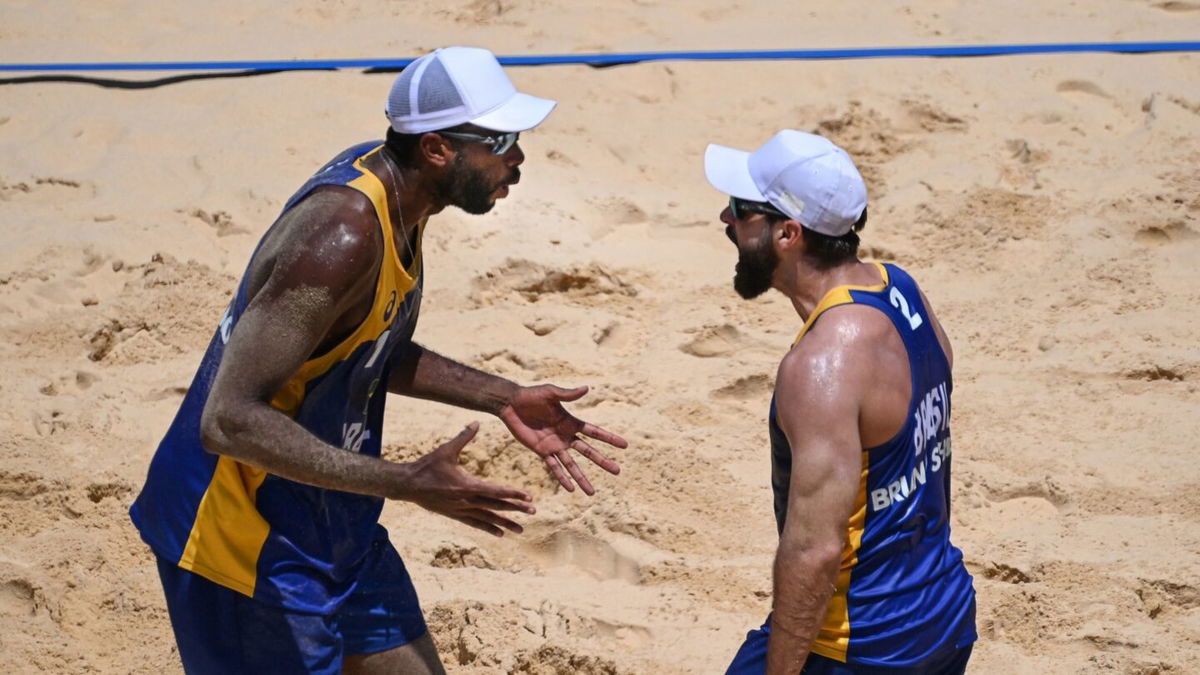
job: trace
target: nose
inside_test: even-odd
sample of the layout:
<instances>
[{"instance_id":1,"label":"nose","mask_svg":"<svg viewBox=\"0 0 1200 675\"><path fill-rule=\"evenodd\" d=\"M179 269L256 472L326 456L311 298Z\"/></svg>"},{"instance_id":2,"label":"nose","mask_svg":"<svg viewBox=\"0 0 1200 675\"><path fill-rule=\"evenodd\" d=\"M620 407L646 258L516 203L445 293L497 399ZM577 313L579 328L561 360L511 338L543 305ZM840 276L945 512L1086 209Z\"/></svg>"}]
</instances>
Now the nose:
<instances>
[{"instance_id":1,"label":"nose","mask_svg":"<svg viewBox=\"0 0 1200 675\"><path fill-rule=\"evenodd\" d=\"M730 207L726 206L719 214L719 220L731 226L734 225L735 221Z\"/></svg>"},{"instance_id":2,"label":"nose","mask_svg":"<svg viewBox=\"0 0 1200 675\"><path fill-rule=\"evenodd\" d=\"M525 156L518 140L504 155L505 164L514 168L522 164L525 160Z\"/></svg>"}]
</instances>

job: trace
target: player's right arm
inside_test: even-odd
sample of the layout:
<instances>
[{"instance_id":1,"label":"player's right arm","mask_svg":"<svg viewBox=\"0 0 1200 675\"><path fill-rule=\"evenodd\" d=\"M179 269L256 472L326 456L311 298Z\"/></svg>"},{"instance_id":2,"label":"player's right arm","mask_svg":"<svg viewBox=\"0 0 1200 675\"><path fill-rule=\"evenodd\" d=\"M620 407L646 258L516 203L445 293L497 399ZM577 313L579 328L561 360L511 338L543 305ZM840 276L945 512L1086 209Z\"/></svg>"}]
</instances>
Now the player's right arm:
<instances>
[{"instance_id":1,"label":"player's right arm","mask_svg":"<svg viewBox=\"0 0 1200 675\"><path fill-rule=\"evenodd\" d=\"M864 389L870 386L873 368L877 367L870 339L864 337L863 324L869 320L888 321L876 310L850 305L828 312L784 359L777 374L776 393L777 420L793 453L786 518L774 563L774 593L766 672L771 675L800 672L819 633L836 584L846 540L848 522L856 502L862 470L862 444L859 427Z\"/></svg>"},{"instance_id":2,"label":"player's right arm","mask_svg":"<svg viewBox=\"0 0 1200 675\"><path fill-rule=\"evenodd\" d=\"M473 426L428 455L412 463L395 463L329 446L270 404L272 398L329 336L331 330L362 318L352 316L370 301L384 248L374 211L365 197L347 190L320 190L285 214L249 269L253 295L229 338L201 420L201 438L206 449L288 479L323 488L409 501L493 534L501 534L501 527L520 532L520 527L496 511L532 511L531 498L523 491L481 482L457 467L458 453L474 435Z\"/></svg>"}]
</instances>

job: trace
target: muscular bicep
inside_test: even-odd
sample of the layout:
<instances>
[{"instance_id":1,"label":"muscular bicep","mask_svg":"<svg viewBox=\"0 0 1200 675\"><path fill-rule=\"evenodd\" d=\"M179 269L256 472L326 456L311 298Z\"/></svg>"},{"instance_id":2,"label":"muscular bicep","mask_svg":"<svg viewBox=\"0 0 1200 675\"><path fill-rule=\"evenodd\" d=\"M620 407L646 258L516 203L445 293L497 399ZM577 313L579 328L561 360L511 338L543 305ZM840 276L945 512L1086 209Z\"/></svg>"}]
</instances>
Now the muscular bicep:
<instances>
[{"instance_id":1,"label":"muscular bicep","mask_svg":"<svg viewBox=\"0 0 1200 675\"><path fill-rule=\"evenodd\" d=\"M859 489L862 466L859 421L861 399L855 368L846 352L840 349L817 349L817 344L798 346L781 364L777 379L777 419L792 449L792 464L785 534L792 544L804 548L840 549Z\"/></svg>"},{"instance_id":2,"label":"muscular bicep","mask_svg":"<svg viewBox=\"0 0 1200 675\"><path fill-rule=\"evenodd\" d=\"M210 400L241 401L269 401L320 345L338 318L361 302L372 290L381 248L361 209L331 196L297 208L290 222L279 223L288 230L258 254L263 258L253 262L250 274L264 278L230 335Z\"/></svg>"}]
</instances>

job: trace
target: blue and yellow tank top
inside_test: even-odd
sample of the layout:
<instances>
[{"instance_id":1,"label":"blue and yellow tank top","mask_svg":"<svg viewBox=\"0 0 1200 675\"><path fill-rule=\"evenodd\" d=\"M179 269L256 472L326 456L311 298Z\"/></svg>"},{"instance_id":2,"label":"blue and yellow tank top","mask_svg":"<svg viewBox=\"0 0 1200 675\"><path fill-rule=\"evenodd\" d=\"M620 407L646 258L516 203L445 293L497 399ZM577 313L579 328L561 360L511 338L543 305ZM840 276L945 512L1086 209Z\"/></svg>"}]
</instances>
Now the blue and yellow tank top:
<instances>
[{"instance_id":1,"label":"blue and yellow tank top","mask_svg":"<svg viewBox=\"0 0 1200 675\"><path fill-rule=\"evenodd\" d=\"M267 603L295 610L322 613L332 611L354 588L357 570L370 546L384 499L306 486L205 450L199 437L200 418L227 341L247 305L248 274L220 321L181 407L154 455L143 490L131 508L131 518L144 539L159 556L219 584ZM350 451L378 457L391 353L412 338L422 294L420 245L409 269L405 269L396 250L385 185L362 163L383 146L370 142L345 150L321 169L283 206L285 212L321 185L340 185L356 189L372 200L380 225L385 249L369 314L352 333L329 351L307 360L270 402L324 442Z\"/></svg>"},{"instance_id":2,"label":"blue and yellow tank top","mask_svg":"<svg viewBox=\"0 0 1200 675\"><path fill-rule=\"evenodd\" d=\"M840 286L826 293L795 339L797 344L825 310L852 302L874 307L888 316L904 342L910 364L912 395L906 424L888 443L862 451L862 472L856 505L847 525L848 535L833 596L812 651L840 662L875 667L914 667L945 650L964 646L975 641L973 580L963 564L961 552L950 543L950 400L952 384L949 364L921 299L917 284L905 271L891 264L877 264L884 284L870 287ZM777 421L776 401L772 400L769 421L772 455L772 478L777 526L783 533L792 465L791 447Z\"/></svg>"}]
</instances>

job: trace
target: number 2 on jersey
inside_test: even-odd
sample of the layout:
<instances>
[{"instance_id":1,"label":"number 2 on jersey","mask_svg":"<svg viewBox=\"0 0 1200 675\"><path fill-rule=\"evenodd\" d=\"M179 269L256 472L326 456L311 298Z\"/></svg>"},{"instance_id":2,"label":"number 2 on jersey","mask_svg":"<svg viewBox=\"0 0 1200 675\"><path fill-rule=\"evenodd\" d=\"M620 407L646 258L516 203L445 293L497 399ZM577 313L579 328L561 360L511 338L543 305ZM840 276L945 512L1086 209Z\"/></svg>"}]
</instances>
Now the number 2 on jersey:
<instances>
[{"instance_id":1,"label":"number 2 on jersey","mask_svg":"<svg viewBox=\"0 0 1200 675\"><path fill-rule=\"evenodd\" d=\"M909 323L911 330L915 330L922 325L923 320L919 313L911 312L907 299L901 293L898 288L893 286L890 291L889 298L891 305L900 310Z\"/></svg>"}]
</instances>

